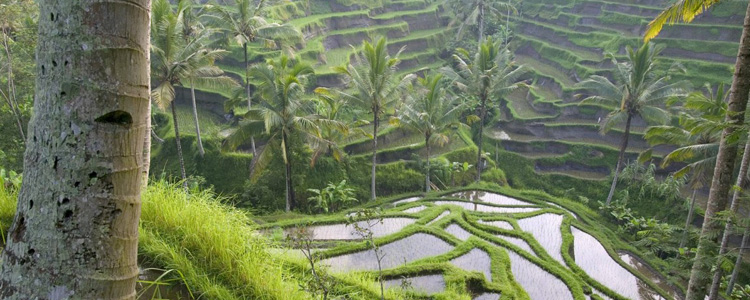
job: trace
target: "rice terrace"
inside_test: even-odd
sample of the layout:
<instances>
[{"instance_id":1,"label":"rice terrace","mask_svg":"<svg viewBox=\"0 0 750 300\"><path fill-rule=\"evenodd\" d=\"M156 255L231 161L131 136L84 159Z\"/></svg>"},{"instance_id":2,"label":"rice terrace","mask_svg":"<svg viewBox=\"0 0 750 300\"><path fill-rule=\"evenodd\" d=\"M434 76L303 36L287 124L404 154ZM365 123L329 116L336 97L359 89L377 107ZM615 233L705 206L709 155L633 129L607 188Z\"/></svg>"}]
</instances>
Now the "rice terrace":
<instances>
[{"instance_id":1,"label":"rice terrace","mask_svg":"<svg viewBox=\"0 0 750 300\"><path fill-rule=\"evenodd\" d=\"M735 0L0 0L0 269L0 299L60 299L463 300L650 300L750 300L750 128L747 115L750 96L750 1Z\"/></svg>"}]
</instances>

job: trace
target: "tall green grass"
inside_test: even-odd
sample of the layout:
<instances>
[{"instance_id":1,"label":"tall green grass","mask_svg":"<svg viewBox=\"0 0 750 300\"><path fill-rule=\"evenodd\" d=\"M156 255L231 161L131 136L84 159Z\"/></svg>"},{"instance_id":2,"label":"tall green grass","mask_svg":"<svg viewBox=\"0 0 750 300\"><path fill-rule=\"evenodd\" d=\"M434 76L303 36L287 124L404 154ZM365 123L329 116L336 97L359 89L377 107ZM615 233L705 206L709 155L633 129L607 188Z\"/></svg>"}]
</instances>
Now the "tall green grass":
<instances>
[{"instance_id":1,"label":"tall green grass","mask_svg":"<svg viewBox=\"0 0 750 300\"><path fill-rule=\"evenodd\" d=\"M7 234L8 230L12 223L16 209L18 192L18 189L11 186L6 186L5 181L1 176L0 179L0 236L3 236L0 239L0 245L5 245L5 238Z\"/></svg>"}]
</instances>

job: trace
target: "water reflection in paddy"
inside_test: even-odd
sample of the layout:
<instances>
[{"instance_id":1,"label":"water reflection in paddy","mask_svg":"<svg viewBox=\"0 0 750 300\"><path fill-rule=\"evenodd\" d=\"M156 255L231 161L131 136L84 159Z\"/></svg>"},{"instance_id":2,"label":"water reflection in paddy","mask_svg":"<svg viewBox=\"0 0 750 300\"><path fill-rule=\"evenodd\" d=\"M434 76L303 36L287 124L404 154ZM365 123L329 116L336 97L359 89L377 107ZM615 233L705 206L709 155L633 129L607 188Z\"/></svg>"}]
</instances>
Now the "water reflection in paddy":
<instances>
[{"instance_id":1,"label":"water reflection in paddy","mask_svg":"<svg viewBox=\"0 0 750 300\"><path fill-rule=\"evenodd\" d=\"M485 202L498 205L516 205L523 206L534 205L531 203L527 202L508 197L503 195L482 191L462 191L464 192L459 192L449 195L449 197L459 198L464 199L481 202Z\"/></svg>"},{"instance_id":2,"label":"water reflection in paddy","mask_svg":"<svg viewBox=\"0 0 750 300\"><path fill-rule=\"evenodd\" d=\"M422 198L418 197L411 197L403 199L393 202L393 205L396 206L401 204L408 203L420 200Z\"/></svg>"},{"instance_id":3,"label":"water reflection in paddy","mask_svg":"<svg viewBox=\"0 0 750 300\"><path fill-rule=\"evenodd\" d=\"M500 294L494 293L484 293L473 299L476 300L499 300L500 298Z\"/></svg>"},{"instance_id":4,"label":"water reflection in paddy","mask_svg":"<svg viewBox=\"0 0 750 300\"><path fill-rule=\"evenodd\" d=\"M428 294L433 294L441 292L445 290L445 282L443 276L438 274L439 275L428 275L393 279L384 281L384 286L388 288L394 288L409 287L415 291L416 291Z\"/></svg>"},{"instance_id":5,"label":"water reflection in paddy","mask_svg":"<svg viewBox=\"0 0 750 300\"><path fill-rule=\"evenodd\" d=\"M495 236L499 238L505 240L514 245L524 250L525 250L531 254L536 254L528 244L527 242L520 238L501 235L497 235Z\"/></svg>"},{"instance_id":6,"label":"water reflection in paddy","mask_svg":"<svg viewBox=\"0 0 750 300\"><path fill-rule=\"evenodd\" d=\"M522 230L530 232L552 258L564 264L564 261L561 254L562 239L561 228L563 216L555 214L542 214L537 216L523 219L517 221Z\"/></svg>"},{"instance_id":7,"label":"water reflection in paddy","mask_svg":"<svg viewBox=\"0 0 750 300\"><path fill-rule=\"evenodd\" d=\"M430 225L444 217L450 214L450 211L446 210L447 211L444 211L439 215L435 218L426 224L429 225Z\"/></svg>"},{"instance_id":8,"label":"water reflection in paddy","mask_svg":"<svg viewBox=\"0 0 750 300\"><path fill-rule=\"evenodd\" d=\"M344 224L334 224L330 225L325 225L311 226L306 229L311 234L311 238L315 240L348 240L361 239L361 237L357 235L352 225ZM407 218L385 218L382 223L377 223L371 228L374 237L380 237L392 234L398 232L406 226L414 223L417 219ZM367 227L366 221L359 221L358 226ZM296 228L288 228L284 233L288 235L292 231Z\"/></svg>"},{"instance_id":9,"label":"water reflection in paddy","mask_svg":"<svg viewBox=\"0 0 750 300\"><path fill-rule=\"evenodd\" d=\"M421 206L414 207L407 209L403 210L404 213L417 213L425 209L427 207L423 205Z\"/></svg>"},{"instance_id":10,"label":"water reflection in paddy","mask_svg":"<svg viewBox=\"0 0 750 300\"><path fill-rule=\"evenodd\" d=\"M574 255L576 264L584 270L589 276L598 281L617 293L630 299L664 299L648 287L648 286L611 258L605 248L592 236L572 226L571 231L574 237Z\"/></svg>"},{"instance_id":11,"label":"water reflection in paddy","mask_svg":"<svg viewBox=\"0 0 750 300\"><path fill-rule=\"evenodd\" d=\"M491 268L491 260L489 255L484 251L476 248L463 255L453 259L450 262L454 265L464 270L469 271L476 271L484 274L486 281L492 281Z\"/></svg>"},{"instance_id":12,"label":"water reflection in paddy","mask_svg":"<svg viewBox=\"0 0 750 300\"><path fill-rule=\"evenodd\" d=\"M432 202L438 205L456 205L468 210L481 212L502 213L520 213L538 211L540 208L516 207L498 207L480 204L474 203L465 202L457 201L438 201Z\"/></svg>"},{"instance_id":13,"label":"water reflection in paddy","mask_svg":"<svg viewBox=\"0 0 750 300\"><path fill-rule=\"evenodd\" d=\"M381 249L385 255L382 261L382 269L388 269L426 257L439 255L450 251L453 247L444 241L432 235L422 233L418 233L405 238L383 245ZM321 263L329 265L334 271L367 270L377 270L377 261L373 250L367 250L324 259Z\"/></svg>"},{"instance_id":14,"label":"water reflection in paddy","mask_svg":"<svg viewBox=\"0 0 750 300\"><path fill-rule=\"evenodd\" d=\"M619 253L621 258L624 262L632 267L650 280L662 289L668 292L671 297L676 298L680 298L673 287L663 279L661 275L658 274L648 266L643 263L642 260L627 253Z\"/></svg>"},{"instance_id":15,"label":"water reflection in paddy","mask_svg":"<svg viewBox=\"0 0 750 300\"><path fill-rule=\"evenodd\" d=\"M511 250L507 250L511 263L511 269L515 279L524 289L532 300L547 300L551 299L560 300L573 299L572 295L567 286L561 280L520 256Z\"/></svg>"},{"instance_id":16,"label":"water reflection in paddy","mask_svg":"<svg viewBox=\"0 0 750 300\"><path fill-rule=\"evenodd\" d=\"M479 220L478 223L488 225L497 227L503 229L510 230L514 230L513 226L508 222L504 221L489 221Z\"/></svg>"},{"instance_id":17,"label":"water reflection in paddy","mask_svg":"<svg viewBox=\"0 0 750 300\"><path fill-rule=\"evenodd\" d=\"M471 235L471 234L460 226L456 224L451 224L443 230L446 230L444 231L454 236L459 239L464 241L468 239Z\"/></svg>"}]
</instances>

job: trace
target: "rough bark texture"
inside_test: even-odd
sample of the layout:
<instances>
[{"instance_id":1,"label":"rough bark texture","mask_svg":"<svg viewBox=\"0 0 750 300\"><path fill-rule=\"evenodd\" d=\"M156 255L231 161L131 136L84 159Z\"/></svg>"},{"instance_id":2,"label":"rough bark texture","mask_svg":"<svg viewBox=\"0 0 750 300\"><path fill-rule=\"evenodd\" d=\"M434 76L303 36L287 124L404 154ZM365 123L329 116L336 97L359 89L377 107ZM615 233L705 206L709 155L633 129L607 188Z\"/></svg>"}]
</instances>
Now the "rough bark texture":
<instances>
[{"instance_id":1,"label":"rough bark texture","mask_svg":"<svg viewBox=\"0 0 750 300\"><path fill-rule=\"evenodd\" d=\"M484 123L484 119L486 115L486 108L487 96L485 91L481 98L480 110L480 114L479 118L480 120L479 129L479 133L477 147L477 163L475 167L477 171L476 182L480 182L481 178L482 164L481 165L482 160L481 156L482 156L483 133Z\"/></svg>"},{"instance_id":2,"label":"rough bark texture","mask_svg":"<svg viewBox=\"0 0 750 300\"><path fill-rule=\"evenodd\" d=\"M732 214L736 214L739 208L740 197L743 191L748 186L748 179L747 175L750 162L750 139L748 139L744 149L739 172L736 181L736 187L734 190L730 206L730 210ZM729 239L732 232L732 220L730 217L726 222L722 239L720 244L719 257L717 261L717 265L720 264L727 252ZM709 291L709 299L718 299L719 295L719 287L723 273L723 268L717 267L714 272L711 287Z\"/></svg>"},{"instance_id":3,"label":"rough bark texture","mask_svg":"<svg viewBox=\"0 0 750 300\"><path fill-rule=\"evenodd\" d=\"M37 52L37 75L34 112L30 125L24 162L25 170L17 211L2 258L2 271L0 275L0 299L134 299L137 276L137 249L144 136L147 132L145 118L149 104L149 0L115 1L72 0L68 1L40 0L39 41Z\"/></svg>"},{"instance_id":4,"label":"rough bark texture","mask_svg":"<svg viewBox=\"0 0 750 300\"><path fill-rule=\"evenodd\" d=\"M629 133L631 125L632 118L632 114L629 114L626 123L623 139L620 150L613 179L610 190L608 196L606 200L606 204L609 205L613 198L617 183L618 179L622 166L624 160L625 152L627 148L629 140Z\"/></svg>"},{"instance_id":5,"label":"rough bark texture","mask_svg":"<svg viewBox=\"0 0 750 300\"><path fill-rule=\"evenodd\" d=\"M484 36L484 1L483 1L479 3L478 12L478 27L479 25L478 32L478 42L480 45L483 40Z\"/></svg>"},{"instance_id":6,"label":"rough bark texture","mask_svg":"<svg viewBox=\"0 0 750 300\"><path fill-rule=\"evenodd\" d=\"M194 86L191 79L190 85L191 90L192 110L193 116L196 132L197 141L199 153L201 157L204 156L205 152L202 142L198 116L196 101Z\"/></svg>"},{"instance_id":7,"label":"rough bark texture","mask_svg":"<svg viewBox=\"0 0 750 300\"><path fill-rule=\"evenodd\" d=\"M692 269L686 299L691 300L700 300L704 298L710 266L705 260L710 257L710 246L713 242L709 236L711 232L718 229L718 223L714 219L716 213L725 209L732 178L737 152L737 145L727 144L727 137L735 132L744 122L744 113L746 109L750 87L750 3L749 3L744 21L742 36L740 42L728 107L726 122L732 125L727 127L723 130L707 206L696 255Z\"/></svg>"},{"instance_id":8,"label":"rough bark texture","mask_svg":"<svg viewBox=\"0 0 750 300\"><path fill-rule=\"evenodd\" d=\"M142 176L141 180L142 184L142 189L145 189L148 185L149 180L150 162L151 138L152 133L151 116L151 105L149 104L147 107L147 112L145 118L145 123L146 129L143 137L144 141L143 145L142 164ZM150 98L148 102L150 103ZM150 91L150 84L149 89ZM150 55L149 58L150 61Z\"/></svg>"},{"instance_id":9,"label":"rough bark texture","mask_svg":"<svg viewBox=\"0 0 750 300\"><path fill-rule=\"evenodd\" d=\"M175 133L176 146L178 157L180 167L182 184L186 191L188 187L186 179L186 174L183 154L182 149L178 123L177 114L175 107L176 105L173 100L171 107L173 119L173 125Z\"/></svg>"},{"instance_id":10,"label":"rough bark texture","mask_svg":"<svg viewBox=\"0 0 750 300\"><path fill-rule=\"evenodd\" d=\"M376 200L376 175L377 153L377 147L379 120L379 116L378 112L380 107L374 108L373 131L373 151L372 158L371 181L371 200Z\"/></svg>"}]
</instances>

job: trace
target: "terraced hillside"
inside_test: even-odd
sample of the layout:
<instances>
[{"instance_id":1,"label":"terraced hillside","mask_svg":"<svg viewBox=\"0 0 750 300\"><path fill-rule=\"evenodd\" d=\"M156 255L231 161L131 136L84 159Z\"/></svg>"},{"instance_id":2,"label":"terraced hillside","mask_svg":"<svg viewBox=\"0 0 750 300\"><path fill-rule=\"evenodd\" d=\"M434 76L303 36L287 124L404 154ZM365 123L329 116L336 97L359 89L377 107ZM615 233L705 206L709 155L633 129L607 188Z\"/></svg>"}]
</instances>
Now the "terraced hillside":
<instances>
[{"instance_id":1,"label":"terraced hillside","mask_svg":"<svg viewBox=\"0 0 750 300\"><path fill-rule=\"evenodd\" d=\"M388 288L404 288L402 282L408 282L406 290L416 296L430 295L430 299L479 299L669 299L679 297L679 290L664 281L662 276L633 253L634 249L609 235L591 218L597 214L577 204L557 200L543 193L507 189L512 196L487 191L469 190L419 197L411 197L383 202L382 223L355 218L348 221L370 229L384 256L381 263ZM279 237L293 234L303 227L310 240L315 240L316 256L335 273L358 272L376 274L378 269L375 253L347 221L354 213L333 216L284 221L280 223L264 225L264 232Z\"/></svg>"},{"instance_id":2,"label":"terraced hillside","mask_svg":"<svg viewBox=\"0 0 750 300\"><path fill-rule=\"evenodd\" d=\"M623 59L626 46L638 46L647 23L667 5L669 1L653 0L606 1L597 0L560 1L529 0L521 2L520 15L513 17L514 38L511 45L518 61L530 68L533 85L532 90L519 90L510 97L508 107L511 116L487 132L490 139L505 140L504 149L517 152L533 161L538 172L552 172L580 177L603 178L610 172L607 167L595 164L572 166L561 162L554 166L543 162L566 154L558 148L568 146L575 142L587 144L598 151L610 152L619 147L622 133L616 130L603 136L597 132L598 121L604 118L607 112L593 105L581 106L577 105L583 91L577 90L573 85L592 74L609 75L612 64L606 53L611 53ZM676 79L686 79L698 88L705 83L730 83L746 4L742 1L725 1L690 24L667 27L655 42L666 45L660 60L664 69L676 63L681 64L688 72L669 74ZM629 150L631 158L648 147L642 137L646 124L638 118L634 123ZM671 147L658 147L656 154L666 154ZM558 149L557 153L551 153L547 148ZM582 172L590 174L581 177Z\"/></svg>"}]
</instances>

